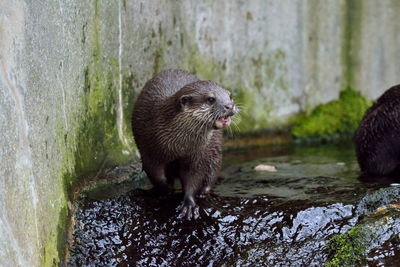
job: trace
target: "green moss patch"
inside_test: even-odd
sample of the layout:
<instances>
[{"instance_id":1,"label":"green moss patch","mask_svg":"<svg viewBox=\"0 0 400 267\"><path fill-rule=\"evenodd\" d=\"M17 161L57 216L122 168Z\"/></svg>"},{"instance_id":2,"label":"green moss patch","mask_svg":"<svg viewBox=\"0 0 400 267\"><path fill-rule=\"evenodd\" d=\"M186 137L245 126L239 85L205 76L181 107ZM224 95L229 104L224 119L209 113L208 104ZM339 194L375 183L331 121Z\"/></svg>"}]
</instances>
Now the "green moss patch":
<instances>
[{"instance_id":1,"label":"green moss patch","mask_svg":"<svg viewBox=\"0 0 400 267\"><path fill-rule=\"evenodd\" d=\"M317 106L309 115L300 115L293 119L294 125L291 130L292 135L296 138L307 138L330 139L337 137L351 136L357 128L360 121L367 108L372 104L364 98L361 94L351 89L346 90L342 91L338 100L330 102L326 104Z\"/></svg>"},{"instance_id":2,"label":"green moss patch","mask_svg":"<svg viewBox=\"0 0 400 267\"><path fill-rule=\"evenodd\" d=\"M326 265L327 267L346 266L354 266L361 263L367 248L362 242L365 235L360 229L360 228L356 226L347 232L343 234L337 235L331 238L327 246L328 258L329 259Z\"/></svg>"}]
</instances>

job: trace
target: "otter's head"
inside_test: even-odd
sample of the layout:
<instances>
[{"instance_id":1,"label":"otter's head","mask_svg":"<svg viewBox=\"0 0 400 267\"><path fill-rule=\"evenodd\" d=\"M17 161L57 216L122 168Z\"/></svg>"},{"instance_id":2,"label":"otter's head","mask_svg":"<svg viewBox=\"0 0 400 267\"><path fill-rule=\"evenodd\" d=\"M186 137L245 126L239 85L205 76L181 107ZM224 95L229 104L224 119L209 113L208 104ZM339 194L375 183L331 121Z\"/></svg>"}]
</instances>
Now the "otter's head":
<instances>
[{"instance_id":1,"label":"otter's head","mask_svg":"<svg viewBox=\"0 0 400 267\"><path fill-rule=\"evenodd\" d=\"M231 93L212 81L199 81L187 85L179 91L179 99L182 113L183 112L199 123L199 125L216 129L220 129L230 125L231 121L230 117L236 114L238 110L231 97Z\"/></svg>"}]
</instances>

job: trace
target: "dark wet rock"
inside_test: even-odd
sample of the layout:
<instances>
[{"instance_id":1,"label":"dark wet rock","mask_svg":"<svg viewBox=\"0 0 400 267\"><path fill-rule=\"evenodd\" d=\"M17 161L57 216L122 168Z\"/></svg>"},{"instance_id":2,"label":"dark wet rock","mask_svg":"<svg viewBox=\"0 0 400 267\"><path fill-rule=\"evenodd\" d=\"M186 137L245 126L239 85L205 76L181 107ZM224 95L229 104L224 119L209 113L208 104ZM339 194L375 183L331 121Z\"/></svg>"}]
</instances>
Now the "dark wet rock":
<instances>
[{"instance_id":1,"label":"dark wet rock","mask_svg":"<svg viewBox=\"0 0 400 267\"><path fill-rule=\"evenodd\" d=\"M378 209L387 206L389 203L392 208L394 204L395 206L400 195L400 186L394 186L396 187L383 188L371 194L365 196L360 202L357 207L357 212L361 215L374 213Z\"/></svg>"},{"instance_id":2,"label":"dark wet rock","mask_svg":"<svg viewBox=\"0 0 400 267\"><path fill-rule=\"evenodd\" d=\"M110 188L121 188L111 195L106 187L95 193L89 191L78 200L74 235L75 241L70 249L69 266L221 266L250 266L254 265L275 266L321 266L335 255L336 251L327 251L327 245L336 236L340 236L359 226L361 222L367 221L372 233L368 240L371 245L360 253L371 262L376 261L376 256L386 260L397 255L399 246L396 238L398 217L391 217L390 222L385 222L386 214L377 212L382 206L395 211L394 200L399 193L397 187L380 189L382 185L358 181L358 169L351 146L308 148L288 147L280 149L267 148L265 154L259 150L249 154L251 160L237 158L238 152L226 155L229 167L229 175L218 185L210 198L200 201L200 219L193 221L177 220L177 209L182 197L179 193L161 197L152 197L133 187L149 188L146 180L110 186ZM276 166L278 172L257 172L252 168L260 163ZM376 221L370 221L376 216Z\"/></svg>"},{"instance_id":3,"label":"dark wet rock","mask_svg":"<svg viewBox=\"0 0 400 267\"><path fill-rule=\"evenodd\" d=\"M373 266L399 266L400 252L400 242L399 240L400 238L398 233L397 235L383 243L381 246L373 249L369 252L367 258L366 258L368 265Z\"/></svg>"}]
</instances>

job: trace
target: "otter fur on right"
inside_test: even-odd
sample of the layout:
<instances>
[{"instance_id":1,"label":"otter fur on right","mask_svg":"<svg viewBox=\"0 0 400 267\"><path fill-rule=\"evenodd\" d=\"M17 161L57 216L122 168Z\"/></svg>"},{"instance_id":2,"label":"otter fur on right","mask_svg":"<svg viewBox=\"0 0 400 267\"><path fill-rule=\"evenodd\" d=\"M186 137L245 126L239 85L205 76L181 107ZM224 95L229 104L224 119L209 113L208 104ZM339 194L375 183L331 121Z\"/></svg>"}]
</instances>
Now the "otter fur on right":
<instances>
[{"instance_id":1,"label":"otter fur on right","mask_svg":"<svg viewBox=\"0 0 400 267\"><path fill-rule=\"evenodd\" d=\"M184 198L181 208L181 215L189 219L196 217L197 207L195 200L196 195L202 196L208 193L218 174L222 158L222 128L230 124L230 117L237 113L237 109L232 100L229 92L217 84L211 81L201 81L195 76L183 70L167 70L161 72L148 81L138 97L133 110L132 126L134 137L140 153L144 170L154 186L154 190L161 192L168 192L172 190L174 178L180 178L184 194Z\"/></svg>"},{"instance_id":2,"label":"otter fur on right","mask_svg":"<svg viewBox=\"0 0 400 267\"><path fill-rule=\"evenodd\" d=\"M358 162L362 172L363 176L398 176L400 179L400 85L397 85L387 90L366 112L360 124L355 136L356 152Z\"/></svg>"}]
</instances>

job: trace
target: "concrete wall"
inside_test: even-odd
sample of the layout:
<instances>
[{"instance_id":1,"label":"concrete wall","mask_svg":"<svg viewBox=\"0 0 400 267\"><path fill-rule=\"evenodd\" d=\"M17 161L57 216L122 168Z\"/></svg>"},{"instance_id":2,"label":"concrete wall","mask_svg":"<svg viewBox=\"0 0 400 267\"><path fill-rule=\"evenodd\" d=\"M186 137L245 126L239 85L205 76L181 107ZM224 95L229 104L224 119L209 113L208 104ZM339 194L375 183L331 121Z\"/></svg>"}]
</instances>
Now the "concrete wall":
<instances>
[{"instance_id":1,"label":"concrete wall","mask_svg":"<svg viewBox=\"0 0 400 267\"><path fill-rule=\"evenodd\" d=\"M119 163L132 159L135 152L130 130L130 113L135 95L154 73L165 68L183 68L196 73L203 79L213 79L234 91L238 102L243 106L241 130L254 130L283 124L290 115L337 98L341 89L349 86L360 91L368 98L374 99L390 86L398 83L400 71L400 17L396 15L400 10L400 5L397 0L316 1L269 0L265 1L127 1L123 0L59 1L0 0L0 259L0 266L16 265L21 266L49 265L61 259L71 190L80 182L81 176L95 172L102 166Z\"/></svg>"}]
</instances>

